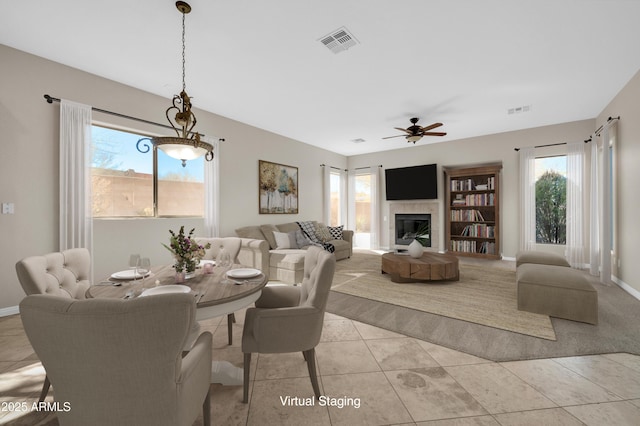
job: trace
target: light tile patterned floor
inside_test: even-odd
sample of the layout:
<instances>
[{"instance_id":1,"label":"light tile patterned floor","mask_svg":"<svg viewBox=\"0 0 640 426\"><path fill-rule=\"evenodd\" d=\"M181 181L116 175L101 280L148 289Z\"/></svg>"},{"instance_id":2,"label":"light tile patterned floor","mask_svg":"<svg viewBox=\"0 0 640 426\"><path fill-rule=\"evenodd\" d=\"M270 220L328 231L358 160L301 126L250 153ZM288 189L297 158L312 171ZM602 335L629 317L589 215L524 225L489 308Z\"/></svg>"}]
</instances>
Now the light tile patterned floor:
<instances>
[{"instance_id":1,"label":"light tile patterned floor","mask_svg":"<svg viewBox=\"0 0 640 426\"><path fill-rule=\"evenodd\" d=\"M316 351L321 386L325 395L334 398L335 406L321 406L317 400L312 407L289 406L281 401L285 396L309 398L313 395L305 363L301 354L253 355L252 378L249 404L242 404L242 386L213 385L212 419L216 425L426 425L433 426L560 425L640 425L640 355L616 354L496 363L327 313L322 340ZM44 373L25 336L18 315L0 319L0 422L9 425L56 425L57 421L46 413L8 411L11 402L27 402L29 406L38 397ZM234 333L234 346L227 346L226 318L205 321L202 328L214 334L214 357L242 366L240 345L244 312L237 312Z\"/></svg>"}]
</instances>

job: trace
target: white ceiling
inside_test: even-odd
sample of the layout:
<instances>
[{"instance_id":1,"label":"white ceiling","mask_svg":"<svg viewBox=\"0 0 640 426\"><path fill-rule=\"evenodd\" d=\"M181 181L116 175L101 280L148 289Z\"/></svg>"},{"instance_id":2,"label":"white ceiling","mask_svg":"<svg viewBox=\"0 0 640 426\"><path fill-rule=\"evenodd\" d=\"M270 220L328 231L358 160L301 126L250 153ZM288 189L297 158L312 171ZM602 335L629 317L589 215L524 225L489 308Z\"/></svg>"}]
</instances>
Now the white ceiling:
<instances>
[{"instance_id":1,"label":"white ceiling","mask_svg":"<svg viewBox=\"0 0 640 426\"><path fill-rule=\"evenodd\" d=\"M196 107L345 155L352 155L413 146L402 138L380 139L400 133L392 128L407 126L414 115L422 126L438 121L445 124L439 130L449 133L445 138L423 138L418 145L566 122L594 118L640 68L640 0L332 0L316 1L284 0L189 0L193 10L186 18L186 85ZM169 98L181 89L181 17L172 0L48 1L25 0L4 6L0 16L0 43ZM344 25L361 43L346 51L334 55L318 39ZM531 112L508 115L509 108L531 105ZM216 133L215 129L200 129L206 133ZM365 143L351 142L360 137Z\"/></svg>"}]
</instances>

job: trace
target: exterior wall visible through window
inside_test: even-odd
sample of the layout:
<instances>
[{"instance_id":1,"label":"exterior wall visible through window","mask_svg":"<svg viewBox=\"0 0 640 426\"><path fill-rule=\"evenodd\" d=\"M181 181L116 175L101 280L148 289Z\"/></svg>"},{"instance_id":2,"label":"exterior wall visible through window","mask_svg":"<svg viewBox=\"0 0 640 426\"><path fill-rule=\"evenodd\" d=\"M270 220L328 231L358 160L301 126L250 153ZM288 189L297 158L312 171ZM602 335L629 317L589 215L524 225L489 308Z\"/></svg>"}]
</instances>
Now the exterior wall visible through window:
<instances>
[{"instance_id":1,"label":"exterior wall visible through window","mask_svg":"<svg viewBox=\"0 0 640 426\"><path fill-rule=\"evenodd\" d=\"M94 217L151 217L182 216L204 216L204 158L189 161L183 168L180 161L169 157L158 149L156 164L154 165L153 148L144 154L135 148L138 140L147 136L93 125L92 130L93 153L92 164L92 213ZM157 199L154 199L154 172L157 176Z\"/></svg>"}]
</instances>

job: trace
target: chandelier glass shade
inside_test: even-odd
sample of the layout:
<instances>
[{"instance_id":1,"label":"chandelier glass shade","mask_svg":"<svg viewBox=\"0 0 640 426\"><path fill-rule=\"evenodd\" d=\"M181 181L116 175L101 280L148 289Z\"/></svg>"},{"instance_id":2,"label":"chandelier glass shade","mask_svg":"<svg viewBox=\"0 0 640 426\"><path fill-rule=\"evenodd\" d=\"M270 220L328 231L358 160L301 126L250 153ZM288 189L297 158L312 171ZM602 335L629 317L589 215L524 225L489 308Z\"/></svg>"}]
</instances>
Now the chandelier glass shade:
<instances>
[{"instance_id":1,"label":"chandelier glass shade","mask_svg":"<svg viewBox=\"0 0 640 426\"><path fill-rule=\"evenodd\" d=\"M185 15L191 11L191 6L184 1L176 1L176 7L182 14L182 91L173 97L172 105L167 109L165 115L171 126L176 131L176 136L144 138L138 141L138 148L139 152L148 152L148 148L144 151L140 147L141 141L150 139L154 146L161 150L170 157L181 160L184 168L186 161L195 159L204 156L207 161L211 161L214 156L212 145L201 140L201 135L193 130L197 122L196 116L191 110L192 106L190 98L186 91L185 78Z\"/></svg>"}]
</instances>

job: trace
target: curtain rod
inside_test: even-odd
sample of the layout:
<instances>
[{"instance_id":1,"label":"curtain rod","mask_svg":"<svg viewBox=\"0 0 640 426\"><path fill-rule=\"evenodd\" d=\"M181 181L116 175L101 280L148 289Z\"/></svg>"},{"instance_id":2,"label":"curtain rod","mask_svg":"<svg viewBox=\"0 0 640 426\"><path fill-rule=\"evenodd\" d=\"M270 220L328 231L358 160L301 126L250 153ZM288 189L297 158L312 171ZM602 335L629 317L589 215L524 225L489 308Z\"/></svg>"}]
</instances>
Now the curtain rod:
<instances>
[{"instance_id":1,"label":"curtain rod","mask_svg":"<svg viewBox=\"0 0 640 426\"><path fill-rule=\"evenodd\" d=\"M608 117L607 121L597 129L594 133L596 136L600 136L600 134L606 124L614 120L620 120L620 116L616 117ZM592 137L590 136L591 137L587 140L591 141Z\"/></svg>"},{"instance_id":2,"label":"curtain rod","mask_svg":"<svg viewBox=\"0 0 640 426\"><path fill-rule=\"evenodd\" d=\"M567 145L569 143L565 142L560 142L562 143L557 143L541 145L534 146L533 148L539 148L546 147L563 145ZM515 151L520 151L521 148L514 148ZM590 142L590 140L585 140L584 143L586 143Z\"/></svg>"},{"instance_id":3,"label":"curtain rod","mask_svg":"<svg viewBox=\"0 0 640 426\"><path fill-rule=\"evenodd\" d=\"M605 125L610 122L614 120L620 120L620 116L616 117L608 117L608 118L605 124L601 125L594 133L595 135L599 136ZM538 148L552 146L562 145L566 145L568 143L564 142L562 143L558 143L543 145L534 146L533 148ZM588 143L592 141L591 135L588 139L584 140L584 143ZM521 149L519 148L514 148L515 151L519 151Z\"/></svg>"},{"instance_id":4,"label":"curtain rod","mask_svg":"<svg viewBox=\"0 0 640 426\"><path fill-rule=\"evenodd\" d=\"M336 170L341 170L348 171L348 169L343 169L336 167L332 166L328 166L324 164L320 164L321 167L329 167ZM353 169L355 170L360 170L369 168L371 167L360 167L358 168ZM382 165L378 165L378 167L382 168L384 166Z\"/></svg>"},{"instance_id":5,"label":"curtain rod","mask_svg":"<svg viewBox=\"0 0 640 426\"><path fill-rule=\"evenodd\" d=\"M320 164L321 167L328 167L332 169L343 171L347 171L347 169L343 169L336 167L332 166L328 166L324 164Z\"/></svg>"},{"instance_id":6,"label":"curtain rod","mask_svg":"<svg viewBox=\"0 0 640 426\"><path fill-rule=\"evenodd\" d=\"M91 107L92 111L95 111L127 119L157 126L162 127L169 129L175 130L174 128L168 125L155 122L123 114L94 107ZM44 97L47 103L51 104L55 101L56 103L62 101L58 98L55 98L45 93ZM200 136L205 136L204 134L200 133ZM221 137L220 141L225 141Z\"/></svg>"}]
</instances>

